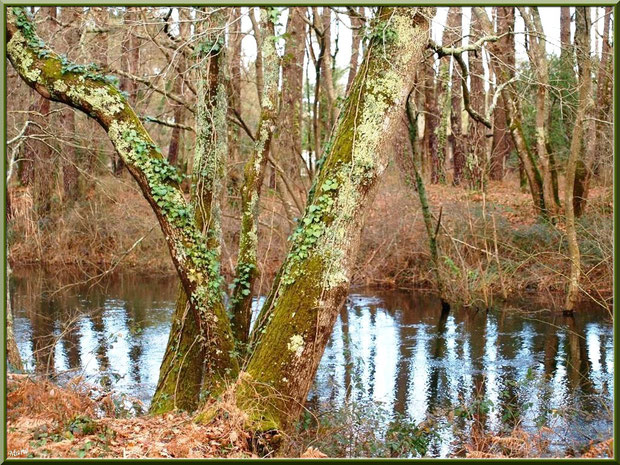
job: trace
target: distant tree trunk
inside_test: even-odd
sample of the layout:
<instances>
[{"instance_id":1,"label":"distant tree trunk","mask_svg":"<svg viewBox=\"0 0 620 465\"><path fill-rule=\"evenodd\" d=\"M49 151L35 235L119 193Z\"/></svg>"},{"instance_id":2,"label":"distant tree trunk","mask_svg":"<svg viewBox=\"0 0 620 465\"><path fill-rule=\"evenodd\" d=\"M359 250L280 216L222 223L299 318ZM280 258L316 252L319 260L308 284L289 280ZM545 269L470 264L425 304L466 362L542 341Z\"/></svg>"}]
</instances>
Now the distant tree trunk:
<instances>
[{"instance_id":1,"label":"distant tree trunk","mask_svg":"<svg viewBox=\"0 0 620 465\"><path fill-rule=\"evenodd\" d=\"M140 41L136 36L132 26L137 19L137 11L136 7L127 6L123 20L125 24L126 34L122 42L121 47L122 54L120 62L121 66L121 70L132 75L137 75L140 64ZM129 102L135 106L137 99L137 86L135 80L125 76L120 79L120 86L121 90L127 93ZM124 166L122 159L117 153L113 157L113 172L117 177L122 173Z\"/></svg>"},{"instance_id":2,"label":"distant tree trunk","mask_svg":"<svg viewBox=\"0 0 620 465\"><path fill-rule=\"evenodd\" d=\"M290 7L286 32L288 36L282 60L282 80L280 100L280 114L273 144L273 155L284 171L279 175L293 181L299 186L303 186L300 176L303 161L302 156L302 114L303 92L303 67L305 48L305 28L306 24L304 20L305 8L297 7ZM297 197L300 193L291 190L288 194L293 202L301 205L301 201Z\"/></svg>"},{"instance_id":3,"label":"distant tree trunk","mask_svg":"<svg viewBox=\"0 0 620 465\"><path fill-rule=\"evenodd\" d=\"M556 217L559 206L556 201L559 197L554 188L558 186L554 181L554 173L555 165L552 161L552 154L550 150L548 123L551 107L548 89L549 85L549 64L547 58L545 37L540 16L537 7L518 7L521 15L525 22L529 40L528 55L536 77L536 110L535 125L537 162L540 168L544 201L548 216L552 218Z\"/></svg>"},{"instance_id":4,"label":"distant tree trunk","mask_svg":"<svg viewBox=\"0 0 620 465\"><path fill-rule=\"evenodd\" d=\"M513 144L507 124L506 117L506 113L503 102L498 102L493 114L493 137L490 161L489 175L490 179L500 181L504 178L505 164L513 148ZM510 73L510 77L514 76L515 58L514 30L514 7L493 7L497 9L497 34L501 36L498 46L503 51L502 58L508 68Z\"/></svg>"},{"instance_id":5,"label":"distant tree trunk","mask_svg":"<svg viewBox=\"0 0 620 465\"><path fill-rule=\"evenodd\" d=\"M291 240L292 246L257 321L253 336L255 349L236 387L237 404L250 415L253 428L263 432L288 426L301 412L333 325L346 296L366 211L379 177L388 164L387 151L383 148L393 134L396 121L402 113L404 101L412 86L411 78L428 42L428 21L434 9L381 7L377 20L394 26L395 36L392 40L373 39L351 89L314 186L309 197L305 215Z\"/></svg>"},{"instance_id":6,"label":"distant tree trunk","mask_svg":"<svg viewBox=\"0 0 620 465\"><path fill-rule=\"evenodd\" d=\"M446 159L448 136L448 127L450 124L450 115L454 112L452 94L453 90L450 86L450 55L439 60L439 70L436 89L436 99L439 106L440 116L439 124L437 128L437 168L438 180L441 184L446 182ZM461 28L457 12L461 7L451 7L448 12L447 24L443 31L442 44L445 47L454 47L461 42L460 34L457 35ZM460 101L458 105L460 108Z\"/></svg>"},{"instance_id":7,"label":"distant tree trunk","mask_svg":"<svg viewBox=\"0 0 620 465\"><path fill-rule=\"evenodd\" d=\"M323 87L327 101L327 122L326 127L330 132L338 117L338 109L336 103L336 93L334 85L331 49L331 8L324 6L321 17L322 23L322 35L321 39L324 50L322 57L322 64L321 68Z\"/></svg>"},{"instance_id":8,"label":"distant tree trunk","mask_svg":"<svg viewBox=\"0 0 620 465\"><path fill-rule=\"evenodd\" d=\"M514 144L528 182L534 205L541 216L546 217L547 213L543 191L543 178L539 169L534 155L530 150L523 129L519 97L510 78L509 69L496 57L500 57L502 53L495 43L487 43L491 56L490 63L497 80L497 84L501 89L501 97L503 101L508 125L510 129ZM486 35L493 35L493 26L484 8L480 7L473 7L472 10L482 32Z\"/></svg>"},{"instance_id":9,"label":"distant tree trunk","mask_svg":"<svg viewBox=\"0 0 620 465\"><path fill-rule=\"evenodd\" d=\"M242 79L241 72L241 43L243 37L241 33L241 12L240 7L233 7L231 14L231 22L229 32L228 60L230 68L229 91L229 108L235 119L235 115L241 115L241 83ZM238 124L229 124L229 157L233 167L230 171L229 176L229 182L234 192L238 192L239 188L241 176L236 167L241 161L240 144L241 130Z\"/></svg>"},{"instance_id":10,"label":"distant tree trunk","mask_svg":"<svg viewBox=\"0 0 620 465\"><path fill-rule=\"evenodd\" d=\"M177 167L180 147L181 131L180 125L184 123L184 109L183 105L178 104L174 105L173 120L176 126L172 128L171 138L168 149L168 161L173 165ZM187 41L190 33L191 19L188 14L188 8L179 8L179 39L180 43ZM185 56L181 53L178 58L176 69L177 74L174 81L173 92L176 95L182 95L183 74L186 72Z\"/></svg>"},{"instance_id":11,"label":"distant tree trunk","mask_svg":"<svg viewBox=\"0 0 620 465\"><path fill-rule=\"evenodd\" d=\"M433 69L432 57L425 60L424 67L425 74L424 89L425 98L424 109L424 135L426 162L430 167L430 182L434 184L438 183L440 179L440 165L438 155L438 143L437 130L439 126L440 120L439 112L435 92L435 70Z\"/></svg>"},{"instance_id":12,"label":"distant tree trunk","mask_svg":"<svg viewBox=\"0 0 620 465\"><path fill-rule=\"evenodd\" d=\"M610 41L610 25L613 12L613 7L605 7L605 15L603 19L602 51L598 69L598 78L596 95L597 109L597 117L594 125L595 137L586 160L591 167L591 173L599 176L601 168L606 160L612 160L609 155L613 153L613 146L604 138L607 134L609 141L613 141L613 130L610 130L613 119L613 62L612 49ZM575 213L578 217L583 212L580 204L576 209Z\"/></svg>"},{"instance_id":13,"label":"distant tree trunk","mask_svg":"<svg viewBox=\"0 0 620 465\"><path fill-rule=\"evenodd\" d=\"M244 173L244 182L241 192L241 206L242 212L238 259L235 271L234 287L231 295L230 308L232 316L231 322L234 335L237 341L244 343L248 341L254 285L258 275L258 223L260 195L277 119L279 71L279 63L274 41L274 25L269 16L266 8L261 8L261 33L262 39L258 44L258 52L262 57L263 82L261 104L261 115L252 154L245 164Z\"/></svg>"},{"instance_id":14,"label":"distant tree trunk","mask_svg":"<svg viewBox=\"0 0 620 465\"><path fill-rule=\"evenodd\" d=\"M575 220L575 211L573 203L574 197L574 185L579 162L583 157L584 122L591 110L591 88L592 84L590 54L590 7L576 7L575 47L579 74L579 102L570 150L570 154L566 165L565 208L567 242L571 264L569 281L564 308L565 312L573 312L579 295L579 283L581 271L579 246L577 239Z\"/></svg>"},{"instance_id":15,"label":"distant tree trunk","mask_svg":"<svg viewBox=\"0 0 620 465\"><path fill-rule=\"evenodd\" d=\"M486 139L485 135L487 128L481 123L469 118L468 130L469 136L468 145L469 149L466 164L470 188L480 190L485 190L486 164ZM473 109L480 114L485 114L484 68L483 67L481 51L469 54L470 88L470 104ZM482 34L478 18L472 14L470 25L470 41L475 42L481 38Z\"/></svg>"},{"instance_id":16,"label":"distant tree trunk","mask_svg":"<svg viewBox=\"0 0 620 465\"><path fill-rule=\"evenodd\" d=\"M452 147L453 165L453 184L460 185L462 181L465 164L465 159L464 144L462 132L462 96L461 81L459 71L454 60L452 60L451 97L451 112L450 119L451 129L450 142ZM462 42L462 7L450 7L447 18L447 27L453 29L453 35L455 39L452 46L457 47L461 46Z\"/></svg>"},{"instance_id":17,"label":"distant tree trunk","mask_svg":"<svg viewBox=\"0 0 620 465\"><path fill-rule=\"evenodd\" d=\"M364 24L363 17L363 11L364 7L354 7L355 14L351 13L349 15L352 29L352 38L351 55L346 90L346 94L348 94L354 78L357 72L361 41L363 32L362 28Z\"/></svg>"}]
</instances>

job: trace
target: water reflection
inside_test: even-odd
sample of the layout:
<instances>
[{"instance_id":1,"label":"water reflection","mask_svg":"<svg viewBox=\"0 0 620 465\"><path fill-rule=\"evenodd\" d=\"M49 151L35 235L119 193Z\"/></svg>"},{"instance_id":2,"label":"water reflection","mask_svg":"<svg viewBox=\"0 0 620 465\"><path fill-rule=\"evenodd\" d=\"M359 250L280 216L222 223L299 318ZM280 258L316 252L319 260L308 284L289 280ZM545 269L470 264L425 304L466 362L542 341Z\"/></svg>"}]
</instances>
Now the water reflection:
<instances>
[{"instance_id":1,"label":"water reflection","mask_svg":"<svg viewBox=\"0 0 620 465\"><path fill-rule=\"evenodd\" d=\"M389 412L403 414L416 423L424 421L431 415L438 415L441 435L431 444L430 455L445 456L452 453L457 434L476 434L475 428L494 432L519 425L533 428L541 424L550 424L575 440L611 435L613 395L613 332L607 315L591 308L570 318L544 312L525 314L512 310L485 313L459 310L443 313L439 300L426 294L391 292L352 293L337 320L309 396L309 408L320 410L334 409L347 404L381 405ZM62 380L78 375L139 399L147 406L156 385L159 368L167 340L177 287L174 279L139 278L126 275L116 276L95 287L78 286L54 293L62 284L41 271L16 271L11 285L17 342L28 369L48 373ZM463 406L468 407L474 415L458 415ZM475 405L488 407L472 409Z\"/></svg>"}]
</instances>

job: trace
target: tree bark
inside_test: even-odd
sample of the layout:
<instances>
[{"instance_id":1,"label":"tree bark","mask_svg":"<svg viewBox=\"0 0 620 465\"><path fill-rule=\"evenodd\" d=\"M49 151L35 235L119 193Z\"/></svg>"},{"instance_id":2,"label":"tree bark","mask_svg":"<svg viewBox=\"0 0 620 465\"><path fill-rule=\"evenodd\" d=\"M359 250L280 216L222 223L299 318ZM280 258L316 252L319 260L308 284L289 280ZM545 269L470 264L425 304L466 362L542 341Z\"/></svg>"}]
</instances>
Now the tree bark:
<instances>
[{"instance_id":1,"label":"tree bark","mask_svg":"<svg viewBox=\"0 0 620 465\"><path fill-rule=\"evenodd\" d=\"M289 426L301 411L335 320L346 296L366 210L379 177L387 166L388 158L384 145L391 137L412 85L410 80L428 42L428 21L435 9L417 8L383 8L378 13L379 23L390 24L394 31L391 39L381 40L379 33L370 43L365 60L355 79L332 138L328 145L326 156L309 197L305 215L291 239L292 247L258 319L253 335L255 349L236 387L237 404L249 414L254 428L264 431Z\"/></svg>"},{"instance_id":2,"label":"tree bark","mask_svg":"<svg viewBox=\"0 0 620 465\"><path fill-rule=\"evenodd\" d=\"M583 155L583 141L585 120L591 109L591 90L592 84L590 54L590 7L576 7L575 47L579 74L579 102L570 150L570 154L566 166L566 181L564 202L565 206L566 229L569 257L571 263L569 281L564 308L565 312L573 312L579 295L579 283L581 271L580 260L580 253L577 238L573 200L574 194L574 186L578 164Z\"/></svg>"},{"instance_id":3,"label":"tree bark","mask_svg":"<svg viewBox=\"0 0 620 465\"><path fill-rule=\"evenodd\" d=\"M206 357L205 388L212 393L222 388L222 382L237 371L237 364L232 353L234 347L228 319L222 302L221 283L217 253L208 247L206 238L194 220L191 206L187 203L179 186L181 178L177 172L163 157L160 150L142 125L139 118L118 89L90 68L69 63L43 44L23 8L13 7L7 10L7 57L22 79L45 98L64 103L84 112L99 123L104 129L152 208L159 222L178 274L189 299L192 312L201 329L200 334Z\"/></svg>"},{"instance_id":4,"label":"tree bark","mask_svg":"<svg viewBox=\"0 0 620 465\"><path fill-rule=\"evenodd\" d=\"M258 224L260 195L271 146L273 133L277 123L279 64L274 40L275 30L266 8L261 8L261 31L262 39L259 43L259 53L262 58L263 85L261 103L261 114L252 153L244 167L244 183L241 193L241 202L242 212L239 250L235 272L234 286L230 302L231 320L234 336L237 341L244 343L248 341L254 285L258 276Z\"/></svg>"},{"instance_id":5,"label":"tree bark","mask_svg":"<svg viewBox=\"0 0 620 465\"><path fill-rule=\"evenodd\" d=\"M352 40L351 53L348 78L347 79L346 94L348 94L355 76L357 72L360 50L362 35L362 28L364 24L363 17L363 11L364 7L354 7L355 14L351 13L349 14L352 30Z\"/></svg>"},{"instance_id":6,"label":"tree bark","mask_svg":"<svg viewBox=\"0 0 620 465\"><path fill-rule=\"evenodd\" d=\"M453 167L453 185L460 185L463 178L463 172L465 165L465 159L464 144L462 132L462 96L461 81L459 73L457 69L456 61L452 60L451 95L451 108L450 121L451 129L450 142L452 147ZM452 46L456 47L460 47L462 43L462 7L450 7L447 19L447 27L452 28L454 39Z\"/></svg>"},{"instance_id":7,"label":"tree bark","mask_svg":"<svg viewBox=\"0 0 620 465\"><path fill-rule=\"evenodd\" d=\"M513 144L508 127L506 117L506 113L503 102L499 102L494 111L493 118L493 139L490 159L489 178L500 182L504 176L505 164L513 148ZM509 70L510 77L514 76L515 58L514 29L514 7L497 7L497 35L502 36L499 40L498 46L503 51L502 58Z\"/></svg>"},{"instance_id":8,"label":"tree bark","mask_svg":"<svg viewBox=\"0 0 620 465\"><path fill-rule=\"evenodd\" d=\"M302 113L303 91L303 64L304 60L306 24L304 20L305 8L297 7L290 7L286 31L288 37L282 60L282 80L280 100L280 113L273 143L273 157L282 168L284 172L279 174L292 181L304 191L301 177L302 159ZM295 204L303 204L297 197L302 193L291 190L289 194ZM300 210L296 216L302 213Z\"/></svg>"},{"instance_id":9,"label":"tree bark","mask_svg":"<svg viewBox=\"0 0 620 465\"><path fill-rule=\"evenodd\" d=\"M469 151L466 162L467 176L470 188L478 190L484 190L486 182L486 139L485 134L487 129L483 124L469 117L468 131L469 133ZM485 94L483 77L484 73L482 59L482 50L469 54L470 88L470 105L478 114L485 114ZM472 15L470 26L470 41L475 42L482 37L482 32L479 19L474 15Z\"/></svg>"},{"instance_id":10,"label":"tree bark","mask_svg":"<svg viewBox=\"0 0 620 465\"><path fill-rule=\"evenodd\" d=\"M510 71L497 57L501 57L502 50L497 48L497 43L489 43L488 48L491 54L491 66L497 80L497 86L501 88L501 97L503 101L508 124L515 147L527 179L535 208L545 218L547 213L543 191L543 179L534 156L529 147L523 130L521 112L518 97L510 80ZM484 8L480 7L472 7L473 12L482 32L486 35L493 35L493 27Z\"/></svg>"}]
</instances>

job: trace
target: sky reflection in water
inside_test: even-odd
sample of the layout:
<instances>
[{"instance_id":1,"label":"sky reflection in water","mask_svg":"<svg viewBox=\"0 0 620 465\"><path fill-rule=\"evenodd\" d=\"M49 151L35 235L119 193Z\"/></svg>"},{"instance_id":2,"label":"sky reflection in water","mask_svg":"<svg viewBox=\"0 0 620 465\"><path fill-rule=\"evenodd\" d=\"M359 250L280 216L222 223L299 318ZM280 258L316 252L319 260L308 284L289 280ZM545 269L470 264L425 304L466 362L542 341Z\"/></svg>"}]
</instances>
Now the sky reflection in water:
<instances>
[{"instance_id":1,"label":"sky reflection in water","mask_svg":"<svg viewBox=\"0 0 620 465\"><path fill-rule=\"evenodd\" d=\"M486 312L456 310L442 315L438 300L426 294L395 292L361 292L352 294L337 320L309 396L309 407L318 412L354 403L381 407L389 416L397 411L418 424L434 412L440 419L440 435L431 448L431 455L444 456L450 453L455 430L466 432L471 425L464 419L449 415L461 406L471 406L478 398L493 406L483 420L485 428L492 431L515 424L517 415L522 425L533 428L544 419L567 437L583 441L584 437L611 436L613 395L613 329L606 314L590 309L571 318L539 311L528 315L513 310ZM62 379L81 374L93 383L101 383L141 400L147 406L155 387L167 339L177 286L175 280L118 276L94 288L74 287L63 293L51 295L59 286L40 271L17 272L11 285L17 343L29 370L45 371L49 367Z\"/></svg>"}]
</instances>

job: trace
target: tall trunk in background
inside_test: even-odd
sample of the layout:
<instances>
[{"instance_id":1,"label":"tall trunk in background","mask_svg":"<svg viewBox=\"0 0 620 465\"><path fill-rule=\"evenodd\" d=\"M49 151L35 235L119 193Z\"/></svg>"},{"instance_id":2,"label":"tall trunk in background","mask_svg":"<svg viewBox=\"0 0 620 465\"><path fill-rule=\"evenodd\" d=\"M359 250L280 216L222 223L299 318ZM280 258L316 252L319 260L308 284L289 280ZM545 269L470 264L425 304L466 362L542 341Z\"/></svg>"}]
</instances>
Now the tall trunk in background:
<instances>
[{"instance_id":1,"label":"tall trunk in background","mask_svg":"<svg viewBox=\"0 0 620 465\"><path fill-rule=\"evenodd\" d=\"M536 102L535 133L537 161L542 177L542 192L548 216L554 218L559 207L559 197L556 189L558 185L554 181L553 171L555 166L550 148L548 125L551 107L549 92L549 64L546 54L546 42L541 19L537 7L518 7L527 29L529 45L528 50L528 55L536 80Z\"/></svg>"},{"instance_id":2,"label":"tall trunk in background","mask_svg":"<svg viewBox=\"0 0 620 465\"><path fill-rule=\"evenodd\" d=\"M575 124L570 149L570 153L566 167L566 180L564 204L565 205L566 231L569 255L571 264L569 281L564 308L565 312L573 312L579 295L579 283L581 271L580 260L580 253L577 238L575 219L575 213L573 204L574 186L578 164L583 157L584 133L585 120L592 109L591 104L591 89L592 85L590 53L590 7L576 7L575 47L577 60L579 80L579 100Z\"/></svg>"},{"instance_id":3,"label":"tall trunk in background","mask_svg":"<svg viewBox=\"0 0 620 465\"><path fill-rule=\"evenodd\" d=\"M468 120L468 149L466 164L467 176L471 189L485 190L486 164L486 137L485 139L486 127L481 123L470 118ZM484 74L482 59L482 51L469 53L470 91L470 104L473 109L480 114L485 114L485 103ZM470 25L470 42L474 42L480 39L482 35L478 18L472 14Z\"/></svg>"},{"instance_id":4,"label":"tall trunk in background","mask_svg":"<svg viewBox=\"0 0 620 465\"><path fill-rule=\"evenodd\" d=\"M609 6L605 8L603 23L603 28L601 58L599 63L596 95L597 109L597 117L595 123L595 137L588 155L587 160L591 167L592 175L598 175L603 165L612 161L613 144L608 143L613 141L613 117L613 52L610 41L610 25L613 12L613 7ZM576 216L581 213L576 210Z\"/></svg>"},{"instance_id":5,"label":"tall trunk in background","mask_svg":"<svg viewBox=\"0 0 620 465\"><path fill-rule=\"evenodd\" d=\"M352 38L351 53L348 78L347 77L346 95L349 91L357 71L360 52L361 41L363 32L362 28L364 24L363 15L364 7L354 7L354 12L349 14L352 30Z\"/></svg>"},{"instance_id":6,"label":"tall trunk in background","mask_svg":"<svg viewBox=\"0 0 620 465\"><path fill-rule=\"evenodd\" d=\"M241 42L243 37L241 34L241 11L240 7L233 7L231 13L231 19L229 27L229 44L227 48L229 51L228 55L229 69L229 110L233 115L241 115ZM238 192L240 183L241 176L236 167L241 161L240 145L241 129L237 124L229 124L229 138L228 140L230 161L233 167L229 175L229 182L234 192Z\"/></svg>"},{"instance_id":7,"label":"tall trunk in background","mask_svg":"<svg viewBox=\"0 0 620 465\"><path fill-rule=\"evenodd\" d=\"M336 99L336 93L334 85L331 49L331 23L332 15L331 8L324 6L321 16L323 37L322 38L322 45L324 48L324 52L322 56L322 64L321 69L323 90L324 88L328 107L327 122L326 126L328 135L330 133L334 124L338 116L338 111Z\"/></svg>"},{"instance_id":8,"label":"tall trunk in background","mask_svg":"<svg viewBox=\"0 0 620 465\"><path fill-rule=\"evenodd\" d=\"M308 200L306 212L291 240L292 246L257 320L252 339L255 347L245 372L241 374L235 391L237 404L249 415L255 429L266 431L289 426L302 410L334 323L347 295L366 211L380 176L389 162L386 147L402 114L403 104L413 85L410 78L421 59L429 37L429 20L435 9L423 8L382 8L378 12L378 24L390 24L393 32L385 41L379 33L371 42L344 106Z\"/></svg>"},{"instance_id":9,"label":"tall trunk in background","mask_svg":"<svg viewBox=\"0 0 620 465\"><path fill-rule=\"evenodd\" d=\"M560 54L560 68L562 76L561 89L563 98L560 103L561 107L561 113L564 130L566 137L566 145L569 145L572 137L572 126L574 123L574 114L576 110L573 106L568 104L564 101L572 90L572 88L575 83L575 74L574 70L575 64L573 45L571 39L571 18L570 7L560 7L560 43L561 47Z\"/></svg>"},{"instance_id":10,"label":"tall trunk in background","mask_svg":"<svg viewBox=\"0 0 620 465\"><path fill-rule=\"evenodd\" d=\"M450 71L451 57L447 56L439 60L439 70L436 89L436 98L440 113L440 120L437 129L437 173L439 182L446 183L446 159L448 136L448 127L451 123L450 114L455 111L452 107L452 90L450 84ZM457 11L462 9L459 7L451 7L448 12L447 23L444 29L442 39L442 45L445 47L453 47L460 43L461 39L459 31L461 30L460 21L458 17Z\"/></svg>"},{"instance_id":11,"label":"tall trunk in background","mask_svg":"<svg viewBox=\"0 0 620 465\"><path fill-rule=\"evenodd\" d=\"M462 181L465 164L465 157L464 144L462 130L462 90L461 85L460 70L457 66L456 62L452 59L451 94L451 105L450 124L451 128L450 143L452 148L453 166L453 184L460 185ZM452 29L454 38L453 47L459 47L462 43L462 7L450 7L447 18L447 27Z\"/></svg>"},{"instance_id":12,"label":"tall trunk in background","mask_svg":"<svg viewBox=\"0 0 620 465\"><path fill-rule=\"evenodd\" d=\"M489 178L493 180L501 181L505 173L505 164L513 148L513 143L507 123L505 106L501 98L493 112L493 136L489 172ZM513 35L515 18L514 11L514 7L506 6L493 7L497 9L496 21L497 19L497 35L501 36L498 42L498 46L502 51L502 60L508 69L510 78L514 77L515 59L515 44Z\"/></svg>"},{"instance_id":13,"label":"tall trunk in background","mask_svg":"<svg viewBox=\"0 0 620 465\"><path fill-rule=\"evenodd\" d=\"M282 59L282 80L280 100L280 113L273 143L273 156L285 172L279 173L281 178L287 177L286 182L293 181L299 188L300 193L292 189L288 193L295 204L301 205L300 196L305 193L300 175L303 161L302 154L302 114L303 92L303 69L305 46L306 24L304 20L305 8L299 7L290 7L286 31L288 37ZM300 215L304 211L299 211L296 216ZM277 187L281 187L281 182Z\"/></svg>"},{"instance_id":14,"label":"tall trunk in background","mask_svg":"<svg viewBox=\"0 0 620 465\"><path fill-rule=\"evenodd\" d=\"M258 52L261 56L263 81L261 103L261 114L252 152L244 167L244 182L241 192L241 205L242 213L238 255L230 304L231 321L234 337L239 342L244 343L248 340L251 315L251 307L255 282L259 274L258 265L258 227L260 195L277 119L279 71L279 61L274 41L275 29L267 8L261 8L260 34L262 38L258 44Z\"/></svg>"},{"instance_id":15,"label":"tall trunk in background","mask_svg":"<svg viewBox=\"0 0 620 465\"><path fill-rule=\"evenodd\" d=\"M64 145L62 149L63 156L62 161L63 187L64 198L70 201L75 200L78 196L78 173L77 165L79 162L75 145L77 142L75 137L76 133L75 113L73 109L65 107L62 111L62 123L65 135L69 143ZM79 22L83 13L79 7L61 7L61 22L70 25L64 31L64 42L69 47L75 44L79 43L81 34ZM67 49L63 50L60 50L70 55L72 50Z\"/></svg>"},{"instance_id":16,"label":"tall trunk in background","mask_svg":"<svg viewBox=\"0 0 620 465\"><path fill-rule=\"evenodd\" d=\"M434 184L438 183L440 178L440 168L437 150L438 148L437 129L440 123L440 119L435 92L435 72L431 56L424 61L424 71L425 75L424 86L425 101L424 104L424 133L425 151L426 159L423 164L430 165L430 182Z\"/></svg>"},{"instance_id":17,"label":"tall trunk in background","mask_svg":"<svg viewBox=\"0 0 620 465\"><path fill-rule=\"evenodd\" d=\"M125 30L125 36L121 44L121 57L120 62L122 71L126 72L132 75L137 75L140 65L140 41L136 36L134 29L134 23L137 19L137 11L136 7L126 7L125 13L123 18ZM129 102L135 106L137 99L137 86L135 80L125 76L120 79L120 86L121 90L127 93ZM114 154L113 159L113 173L118 176L122 173L124 166L122 159L118 154Z\"/></svg>"},{"instance_id":18,"label":"tall trunk in background","mask_svg":"<svg viewBox=\"0 0 620 465\"><path fill-rule=\"evenodd\" d=\"M541 216L546 217L547 213L543 191L543 179L534 156L529 147L522 125L522 115L518 93L510 79L510 71L498 57L502 56L502 52L497 43L488 42L487 47L491 55L490 65L496 78L496 84L501 90L501 98L505 107L507 121L516 150L526 176L535 208ZM493 35L494 29L484 8L480 7L472 7L473 15L482 33L486 35Z\"/></svg>"},{"instance_id":19,"label":"tall trunk in background","mask_svg":"<svg viewBox=\"0 0 620 465\"><path fill-rule=\"evenodd\" d=\"M180 147L181 129L179 125L182 125L184 120L184 109L182 104L174 103L173 121L178 125L172 128L171 138L168 149L168 161L174 166L178 165L178 160ZM180 33L179 38L180 43L183 43L189 39L191 20L189 15L189 11L187 7L179 7L179 17L180 21L179 28ZM179 62L176 67L177 74L174 80L173 93L176 95L182 95L183 81L183 74L187 68L184 55L181 52L178 57Z\"/></svg>"}]
</instances>

